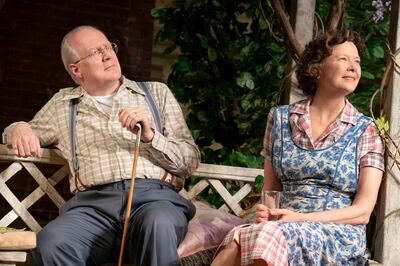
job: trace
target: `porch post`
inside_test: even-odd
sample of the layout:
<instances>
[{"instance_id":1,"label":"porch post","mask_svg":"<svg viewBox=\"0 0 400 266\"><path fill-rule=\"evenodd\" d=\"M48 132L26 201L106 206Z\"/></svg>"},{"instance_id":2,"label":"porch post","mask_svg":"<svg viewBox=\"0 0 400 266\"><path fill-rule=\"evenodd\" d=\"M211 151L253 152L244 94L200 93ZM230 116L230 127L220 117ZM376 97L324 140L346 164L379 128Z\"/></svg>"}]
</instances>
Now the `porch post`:
<instances>
[{"instance_id":1,"label":"porch post","mask_svg":"<svg viewBox=\"0 0 400 266\"><path fill-rule=\"evenodd\" d=\"M385 265L400 265L400 211L394 212L400 208L400 170L395 166L390 168L393 163L392 158L387 158L386 165L386 177L381 186L380 197L378 203L378 212L377 223L378 227L383 221L383 226L377 233L377 237L375 243L375 258ZM385 113L387 114L390 125L390 134L399 146L400 130L400 74L393 70L392 81L387 89L385 97ZM400 48L399 1L392 1L390 25L390 45L393 52ZM385 216L392 212L395 213L384 219ZM400 56L397 56L396 61L400 63ZM394 147L389 147L394 152ZM400 156L398 153L396 157Z\"/></svg>"},{"instance_id":2,"label":"porch post","mask_svg":"<svg viewBox=\"0 0 400 266\"><path fill-rule=\"evenodd\" d=\"M315 0L298 0L296 1L292 1L293 6L291 12L291 17L294 18L291 22L293 28L297 39L303 46L312 40L313 36L314 20L315 4ZM297 80L294 74L291 77L291 83L290 88L288 92L285 97L285 103L292 103L300 100L305 97L301 91L296 88ZM293 70L295 66L293 59L291 65Z\"/></svg>"}]
</instances>

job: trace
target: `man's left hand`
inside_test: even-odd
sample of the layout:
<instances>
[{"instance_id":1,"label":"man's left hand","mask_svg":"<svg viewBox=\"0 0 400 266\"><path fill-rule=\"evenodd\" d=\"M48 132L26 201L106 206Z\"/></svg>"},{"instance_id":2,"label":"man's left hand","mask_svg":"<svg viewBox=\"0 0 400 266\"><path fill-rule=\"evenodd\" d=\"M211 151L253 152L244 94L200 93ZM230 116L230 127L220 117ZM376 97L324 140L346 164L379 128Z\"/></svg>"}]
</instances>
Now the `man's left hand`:
<instances>
[{"instance_id":1,"label":"man's left hand","mask_svg":"<svg viewBox=\"0 0 400 266\"><path fill-rule=\"evenodd\" d=\"M151 126L151 124L148 113L146 109L142 107L131 107L127 108L119 109L119 120L122 127L127 129L136 135L138 130L136 126L137 123L140 123L142 128L141 137L141 141L146 143L152 141L155 133Z\"/></svg>"}]
</instances>

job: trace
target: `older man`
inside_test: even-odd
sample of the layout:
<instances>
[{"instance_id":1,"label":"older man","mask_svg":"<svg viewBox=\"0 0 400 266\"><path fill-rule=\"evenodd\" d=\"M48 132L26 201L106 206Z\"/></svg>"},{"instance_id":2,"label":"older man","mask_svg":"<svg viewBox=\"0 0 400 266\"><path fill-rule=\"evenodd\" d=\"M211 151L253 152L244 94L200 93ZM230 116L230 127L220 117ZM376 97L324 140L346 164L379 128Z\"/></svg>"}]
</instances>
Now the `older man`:
<instances>
[{"instance_id":1,"label":"older man","mask_svg":"<svg viewBox=\"0 0 400 266\"><path fill-rule=\"evenodd\" d=\"M40 147L51 145L57 147L68 161L71 169L70 184L71 191L76 194L60 210L60 216L46 226L38 235L38 246L33 255L38 265L99 265L117 257L120 244L129 188L133 156L132 152L137 133L136 124L140 123L142 127L140 151L130 223L125 254L136 265L179 265L177 247L186 234L188 221L194 216L195 207L176 192L182 186L184 178L192 173L199 164L199 152L188 129L178 103L166 85L155 82L148 83L163 122L163 132L158 131L147 100L148 96L136 82L129 80L121 75L121 68L116 54L117 46L109 41L102 32L92 26L80 26L69 32L62 41L61 52L63 64L79 87L62 89L41 109L29 123L23 122L14 123L5 129L2 140L12 145L16 155L40 157L41 151ZM77 98L76 122L71 125L71 102ZM74 156L79 164L79 176L74 165ZM72 135L76 136L76 144L70 141Z\"/></svg>"}]
</instances>

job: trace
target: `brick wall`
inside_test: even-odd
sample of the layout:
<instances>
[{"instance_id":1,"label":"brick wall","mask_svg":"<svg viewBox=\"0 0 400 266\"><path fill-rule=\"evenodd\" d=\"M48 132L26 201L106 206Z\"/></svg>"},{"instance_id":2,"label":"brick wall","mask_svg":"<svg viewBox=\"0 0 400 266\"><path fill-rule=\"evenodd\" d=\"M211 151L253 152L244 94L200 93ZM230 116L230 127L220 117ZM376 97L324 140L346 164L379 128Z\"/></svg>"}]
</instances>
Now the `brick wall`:
<instances>
[{"instance_id":1,"label":"brick wall","mask_svg":"<svg viewBox=\"0 0 400 266\"><path fill-rule=\"evenodd\" d=\"M17 0L5 0L0 7L0 132L11 122L23 120L28 122L51 96L61 88L74 85L62 65L59 51L60 43L64 35L73 28L80 25L92 25L97 26L107 34L110 40L118 44L119 48L119 57L124 75L132 79L141 80L149 79L150 75L151 57L153 42L153 20L149 13L154 4L154 0L42 0L31 1ZM36 186L35 182L21 173L21 177L12 184L20 200ZM48 214L50 218L55 215L54 208L49 209L48 200L43 200L31 208L31 212L45 213L44 221ZM65 182L58 189L68 190L68 186ZM0 206L6 208L7 203L0 199Z\"/></svg>"},{"instance_id":2,"label":"brick wall","mask_svg":"<svg viewBox=\"0 0 400 266\"><path fill-rule=\"evenodd\" d=\"M73 85L61 62L59 48L62 37L71 29L76 26L85 24L96 25L108 35L109 39L118 44L120 48L119 56L124 75L134 79L147 79L150 75L151 54L152 49L153 20L149 13L154 5L154 1L138 0L101 0L97 1L73 0L42 0L38 1L6 0L0 11L0 109L0 130L13 121L20 120L29 120L50 97L62 87Z\"/></svg>"}]
</instances>

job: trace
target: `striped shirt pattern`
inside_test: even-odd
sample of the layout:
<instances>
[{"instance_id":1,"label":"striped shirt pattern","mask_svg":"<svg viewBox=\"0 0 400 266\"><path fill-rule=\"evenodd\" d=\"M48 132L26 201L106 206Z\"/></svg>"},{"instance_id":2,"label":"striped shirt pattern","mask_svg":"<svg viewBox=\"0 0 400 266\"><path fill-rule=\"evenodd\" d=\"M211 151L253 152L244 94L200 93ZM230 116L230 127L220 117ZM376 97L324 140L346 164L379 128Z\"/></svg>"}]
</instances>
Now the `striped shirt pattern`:
<instances>
[{"instance_id":1,"label":"striped shirt pattern","mask_svg":"<svg viewBox=\"0 0 400 266\"><path fill-rule=\"evenodd\" d=\"M183 186L184 178L190 175L197 168L200 161L200 153L187 126L180 107L172 93L165 84L157 82L149 82L149 88L153 93L163 119L164 135L156 131L154 120L142 89L134 82L123 77L123 83L113 98L111 113L104 111L100 104L81 87L63 89L54 95L29 123L36 134L39 138L41 146L56 146L68 161L71 173L73 172L70 142L70 131L69 127L70 117L70 100L74 98L80 98L77 113L76 133L77 139L77 156L79 164L79 176L85 186L90 187L119 181L131 178L134 144L135 146L136 135L123 128L118 120L118 113L120 109L128 107L142 106L146 107L155 132L153 140L149 143L141 143L137 168L137 178L160 179L173 184L178 191ZM11 134L14 123L5 129L2 140L10 143ZM70 188L73 193L77 191L74 175L70 174ZM85 189L79 184L79 189Z\"/></svg>"}]
</instances>

